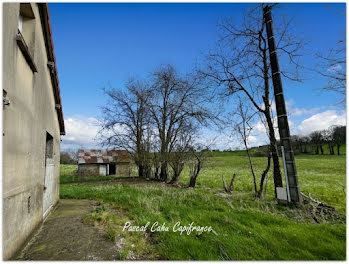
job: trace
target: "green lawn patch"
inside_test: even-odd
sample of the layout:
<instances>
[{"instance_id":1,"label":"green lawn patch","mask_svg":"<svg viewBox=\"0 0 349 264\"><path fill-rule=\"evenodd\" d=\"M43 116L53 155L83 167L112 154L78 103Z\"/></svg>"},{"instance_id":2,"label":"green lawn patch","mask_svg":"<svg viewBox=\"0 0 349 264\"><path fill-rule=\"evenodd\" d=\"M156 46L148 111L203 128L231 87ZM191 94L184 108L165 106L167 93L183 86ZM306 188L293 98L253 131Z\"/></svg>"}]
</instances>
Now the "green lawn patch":
<instances>
[{"instance_id":1,"label":"green lawn patch","mask_svg":"<svg viewBox=\"0 0 349 264\"><path fill-rule=\"evenodd\" d=\"M85 178L80 178L77 174L78 165L73 165L61 164L60 169L60 183L62 184L73 183L94 182L103 181L114 180L122 178L126 178L129 176L117 176L113 175L107 176L92 176Z\"/></svg>"}]
</instances>

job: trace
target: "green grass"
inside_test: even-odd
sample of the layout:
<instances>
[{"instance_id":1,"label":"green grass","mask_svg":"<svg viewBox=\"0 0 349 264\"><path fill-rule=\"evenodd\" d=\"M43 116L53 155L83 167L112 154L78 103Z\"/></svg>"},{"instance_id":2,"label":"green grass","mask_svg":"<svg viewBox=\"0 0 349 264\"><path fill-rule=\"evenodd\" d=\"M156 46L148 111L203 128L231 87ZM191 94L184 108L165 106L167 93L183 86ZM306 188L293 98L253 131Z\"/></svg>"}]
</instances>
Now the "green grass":
<instances>
[{"instance_id":1,"label":"green grass","mask_svg":"<svg viewBox=\"0 0 349 264\"><path fill-rule=\"evenodd\" d=\"M63 184L71 183L86 182L95 182L100 181L113 180L127 177L125 176L93 176L86 178L80 178L77 174L77 165L73 165L61 164L60 169L60 183Z\"/></svg>"},{"instance_id":2,"label":"green grass","mask_svg":"<svg viewBox=\"0 0 349 264\"><path fill-rule=\"evenodd\" d=\"M164 259L179 260L346 260L346 226L343 220L336 220L315 224L305 210L280 206L273 201L273 190L271 173L267 182L268 194L265 200L260 201L253 198L251 177L247 157L242 154L227 153L214 153L214 157L209 158L206 166L198 178L197 188L174 188L162 183L136 184L71 185L61 184L61 198L92 199L109 204L112 209L123 214L114 213L119 220L108 222L106 234L111 238L120 233L136 245L131 249L140 255ZM328 204L335 206L338 212L345 213L345 156L329 156L301 155L296 157L297 167L301 191L310 192L312 196ZM126 221L130 221L135 225L143 225L157 221L161 224L164 223L170 228L170 232L159 232L151 233L152 248L146 248L140 232L121 232L122 226ZM197 225L212 227L216 233L192 233L188 235L171 232L173 226L179 220L183 226L193 222ZM228 181L233 173L237 173L234 195L228 199L214 195L222 190L222 174ZM253 157L258 176L266 164L266 158ZM181 179L181 183L189 183L188 169L186 167ZM144 254L143 247L154 252ZM122 254L126 259L128 246ZM97 217L105 211L101 210L93 217ZM66 173L67 168L61 170Z\"/></svg>"},{"instance_id":3,"label":"green grass","mask_svg":"<svg viewBox=\"0 0 349 264\"><path fill-rule=\"evenodd\" d=\"M330 155L305 155L296 155L296 161L300 187L301 191L305 193L311 192L312 196L325 203L335 206L338 211L345 212L346 204L346 195L344 190L346 189L346 159L345 155L336 156ZM252 176L250 170L247 156L232 154L231 156L224 152L220 153L216 152L214 157L209 158L205 168L204 168L197 181L197 185L218 189L222 189L222 174L228 183L234 173L237 174L234 185L236 191L249 192L253 192ZM267 163L267 158L263 157L253 157L253 162L259 183L260 176ZM271 199L274 195L273 190L272 165L267 180L268 198ZM182 177L182 182L189 183L189 173L186 167ZM280 158L280 163L282 166L282 161Z\"/></svg>"},{"instance_id":4,"label":"green grass","mask_svg":"<svg viewBox=\"0 0 349 264\"><path fill-rule=\"evenodd\" d=\"M71 176L77 172L77 165L71 165L65 164L61 164L60 167L60 176L62 177L67 176Z\"/></svg>"}]
</instances>

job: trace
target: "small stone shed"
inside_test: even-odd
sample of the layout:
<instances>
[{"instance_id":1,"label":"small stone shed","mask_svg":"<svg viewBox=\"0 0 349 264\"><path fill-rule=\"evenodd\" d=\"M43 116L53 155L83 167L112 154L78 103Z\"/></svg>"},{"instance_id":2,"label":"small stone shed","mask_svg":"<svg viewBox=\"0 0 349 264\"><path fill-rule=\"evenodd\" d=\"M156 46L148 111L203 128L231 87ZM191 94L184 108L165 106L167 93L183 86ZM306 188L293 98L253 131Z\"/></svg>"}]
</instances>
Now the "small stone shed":
<instances>
[{"instance_id":1,"label":"small stone shed","mask_svg":"<svg viewBox=\"0 0 349 264\"><path fill-rule=\"evenodd\" d=\"M130 153L126 150L105 150L107 151L92 149L88 150L78 149L78 175L81 177L114 175L119 176L130 176L130 172L131 157Z\"/></svg>"}]
</instances>

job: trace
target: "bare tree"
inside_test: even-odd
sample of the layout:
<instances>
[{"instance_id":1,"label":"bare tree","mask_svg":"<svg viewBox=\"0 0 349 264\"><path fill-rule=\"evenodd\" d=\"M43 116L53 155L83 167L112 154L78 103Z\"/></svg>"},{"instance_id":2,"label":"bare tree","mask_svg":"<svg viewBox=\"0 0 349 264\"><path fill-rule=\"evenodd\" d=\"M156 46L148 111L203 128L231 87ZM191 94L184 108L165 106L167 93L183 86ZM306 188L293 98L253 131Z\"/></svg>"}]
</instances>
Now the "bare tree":
<instances>
[{"instance_id":1,"label":"bare tree","mask_svg":"<svg viewBox=\"0 0 349 264\"><path fill-rule=\"evenodd\" d=\"M248 143L248 139L251 133L252 129L250 122L253 118L255 113L249 113L250 109L250 108L244 106L242 99L239 97L236 110L235 115L238 119L233 128L234 130L242 140L243 143L247 154L253 179L254 187L255 194L257 194L257 187L256 178L250 153Z\"/></svg>"},{"instance_id":2,"label":"bare tree","mask_svg":"<svg viewBox=\"0 0 349 264\"><path fill-rule=\"evenodd\" d=\"M199 80L195 78L183 77L179 76L171 65L163 66L158 70L154 72L152 76L152 98L150 102L150 113L156 129L160 144L159 152L161 165L159 179L166 182L168 178L168 169L169 153L173 153L178 138L183 130L183 127L189 123L195 126L196 123L204 123L210 116L210 109L206 107L206 103L209 98L205 96L207 92L204 87L200 84Z\"/></svg>"},{"instance_id":3,"label":"bare tree","mask_svg":"<svg viewBox=\"0 0 349 264\"><path fill-rule=\"evenodd\" d=\"M206 124L212 116L211 111L206 104L209 100L207 91L197 78L190 76L183 77L178 75L171 65L161 67L151 74L149 83L131 79L126 85L125 90L103 89L110 101L103 109L103 118L99 135L103 145L126 149L131 152L138 167L139 176L149 178L153 170L155 178L166 182L168 178L168 164L173 168L174 176L171 182L177 182L184 166L183 162L187 149L195 131L200 124Z\"/></svg>"},{"instance_id":4,"label":"bare tree","mask_svg":"<svg viewBox=\"0 0 349 264\"><path fill-rule=\"evenodd\" d=\"M77 162L78 160L76 151L72 151L66 150L68 151L62 151L60 154L60 163L63 164L77 164Z\"/></svg>"},{"instance_id":5,"label":"bare tree","mask_svg":"<svg viewBox=\"0 0 349 264\"><path fill-rule=\"evenodd\" d=\"M261 176L259 187L259 189L256 194L256 197L260 198L262 197L264 184L265 181L269 171L271 163L271 156L270 147L269 149L267 161L267 166L265 170L263 172ZM266 192L266 188L265 187L265 191L264 194Z\"/></svg>"},{"instance_id":6,"label":"bare tree","mask_svg":"<svg viewBox=\"0 0 349 264\"><path fill-rule=\"evenodd\" d=\"M322 146L323 142L323 136L321 132L319 131L313 131L309 136L309 142L313 144L315 147L315 154L319 154L321 150L321 154L323 154L323 150Z\"/></svg>"},{"instance_id":7,"label":"bare tree","mask_svg":"<svg viewBox=\"0 0 349 264\"><path fill-rule=\"evenodd\" d=\"M154 151L153 154L153 162L154 174L154 178L155 180L159 180L160 174L159 176L160 170L160 155L158 151Z\"/></svg>"},{"instance_id":8,"label":"bare tree","mask_svg":"<svg viewBox=\"0 0 349 264\"><path fill-rule=\"evenodd\" d=\"M189 167L190 175L190 179L188 187L192 187L193 189L196 185L196 182L199 175L204 165L204 163L206 159L205 152L201 152L200 149L195 150L194 148L191 153L192 158L190 160L188 165Z\"/></svg>"},{"instance_id":9,"label":"bare tree","mask_svg":"<svg viewBox=\"0 0 349 264\"><path fill-rule=\"evenodd\" d=\"M193 138L195 134L195 129L190 126L182 127L182 131L179 132L179 136L177 138L172 151L169 155L169 164L173 171L173 176L170 182L172 184L178 183L180 179L180 175L184 168L186 162L190 156L190 152L192 148L193 142Z\"/></svg>"},{"instance_id":10,"label":"bare tree","mask_svg":"<svg viewBox=\"0 0 349 264\"><path fill-rule=\"evenodd\" d=\"M346 142L346 126L334 126L332 130L332 138L334 143L336 144L337 148L337 155L340 155L340 146Z\"/></svg>"},{"instance_id":11,"label":"bare tree","mask_svg":"<svg viewBox=\"0 0 349 264\"><path fill-rule=\"evenodd\" d=\"M334 155L334 151L333 134L333 126L332 126L327 129L321 131L325 143L327 144L329 149L330 155Z\"/></svg>"},{"instance_id":12,"label":"bare tree","mask_svg":"<svg viewBox=\"0 0 349 264\"><path fill-rule=\"evenodd\" d=\"M336 47L331 49L326 55L318 53L317 56L321 62L315 68L317 73L328 79L328 84L320 89L334 92L341 96L340 103L345 106L346 98L346 46L345 33L344 37L336 43Z\"/></svg>"},{"instance_id":13,"label":"bare tree","mask_svg":"<svg viewBox=\"0 0 349 264\"><path fill-rule=\"evenodd\" d=\"M270 168L271 156L270 147L268 147L268 151L267 166L263 172L260 179L259 188L258 190L257 183L255 171L253 165L252 158L250 152L248 143L248 139L252 131L252 127L250 123L253 119L256 113L250 113L250 109L243 104L243 100L239 97L237 106L237 110L235 114L238 118L238 121L235 123L234 128L235 131L239 136L242 140L249 160L250 168L252 175L253 179L255 196L261 199L265 180ZM263 125L267 126L266 124Z\"/></svg>"},{"instance_id":14,"label":"bare tree","mask_svg":"<svg viewBox=\"0 0 349 264\"><path fill-rule=\"evenodd\" d=\"M295 154L301 153L302 151L302 146L301 137L297 135L293 135L292 137L291 135L291 139L293 150L294 150Z\"/></svg>"},{"instance_id":15,"label":"bare tree","mask_svg":"<svg viewBox=\"0 0 349 264\"><path fill-rule=\"evenodd\" d=\"M234 183L236 176L235 172L232 177L228 188L227 185L224 179L223 175L222 174L223 187L224 191L228 193L232 193L232 192L234 189Z\"/></svg>"},{"instance_id":16,"label":"bare tree","mask_svg":"<svg viewBox=\"0 0 349 264\"><path fill-rule=\"evenodd\" d=\"M212 145L216 144L215 143L215 139L208 143L210 144L195 143L190 149L188 160L189 174L190 178L189 179L189 183L188 187L194 187L196 186L196 182L198 177L205 165L209 157L211 156L207 150L211 149Z\"/></svg>"},{"instance_id":17,"label":"bare tree","mask_svg":"<svg viewBox=\"0 0 349 264\"><path fill-rule=\"evenodd\" d=\"M140 177L149 177L151 166L150 162L151 158L150 152L151 150L151 141L153 137L152 130L150 126L149 107L149 102L151 95L149 87L146 83L132 79L130 79L126 84L125 90L119 89L104 89L104 93L108 96L109 100L108 104L102 108L103 119L101 121L101 128L99 132L99 138L102 144L109 147L125 149L131 153L138 168L138 173Z\"/></svg>"},{"instance_id":18,"label":"bare tree","mask_svg":"<svg viewBox=\"0 0 349 264\"><path fill-rule=\"evenodd\" d=\"M308 148L310 141L310 139L308 135L300 137L300 140L302 148L302 153L308 153L309 151L308 152L309 148Z\"/></svg>"},{"instance_id":19,"label":"bare tree","mask_svg":"<svg viewBox=\"0 0 349 264\"><path fill-rule=\"evenodd\" d=\"M239 93L243 93L255 109L258 112L265 118L267 125L267 133L270 141L270 145L272 156L274 173L274 187L282 187L282 181L277 146L276 135L274 129L271 107L270 92L270 65L267 54L267 40L263 18L263 5L258 5L245 15L241 23L236 23L226 20L220 25L223 35L218 44L216 52L211 52L207 57L207 67L198 71L202 77L212 81L219 87L224 88L222 96L230 96ZM287 68L290 71L282 71L281 74L285 77L295 81L299 81L298 70L298 53L302 44L287 32L291 22L287 21L280 27L276 27L275 35L278 53L282 57L288 59L290 63Z\"/></svg>"}]
</instances>

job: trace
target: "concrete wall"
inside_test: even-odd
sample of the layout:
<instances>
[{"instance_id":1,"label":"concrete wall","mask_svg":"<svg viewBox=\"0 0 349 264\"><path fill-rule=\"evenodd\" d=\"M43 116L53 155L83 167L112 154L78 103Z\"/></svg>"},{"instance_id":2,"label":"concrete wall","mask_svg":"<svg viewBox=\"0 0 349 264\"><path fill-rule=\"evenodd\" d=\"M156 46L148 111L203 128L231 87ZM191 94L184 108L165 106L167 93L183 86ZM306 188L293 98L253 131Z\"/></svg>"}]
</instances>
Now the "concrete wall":
<instances>
[{"instance_id":1,"label":"concrete wall","mask_svg":"<svg viewBox=\"0 0 349 264\"><path fill-rule=\"evenodd\" d=\"M130 164L128 163L118 163L116 166L116 175L119 176L130 176Z\"/></svg>"},{"instance_id":2,"label":"concrete wall","mask_svg":"<svg viewBox=\"0 0 349 264\"><path fill-rule=\"evenodd\" d=\"M60 131L54 98L53 89L47 64L47 56L39 12L37 4L31 4L35 18L35 29L31 46L38 73L33 73L23 55L16 42L16 37L20 7L20 3L3 3L3 88L12 104L3 107L3 233L3 258L8 259L18 250L33 230L43 219L43 194L45 170L45 157L46 131L53 136L54 184L53 203L57 203L59 196L59 170L60 148Z\"/></svg>"},{"instance_id":3,"label":"concrete wall","mask_svg":"<svg viewBox=\"0 0 349 264\"><path fill-rule=\"evenodd\" d=\"M89 177L104 176L109 175L108 170L109 172L108 165L106 164L79 164L78 167L78 173L79 177L84 178ZM115 175L118 176L130 176L130 164L128 163L120 163L116 164L116 171Z\"/></svg>"},{"instance_id":4,"label":"concrete wall","mask_svg":"<svg viewBox=\"0 0 349 264\"><path fill-rule=\"evenodd\" d=\"M89 177L93 177L99 176L100 168L99 170L100 164L79 164L78 167L78 173L79 177L84 178ZM104 165L102 166L107 166L105 165Z\"/></svg>"}]
</instances>

